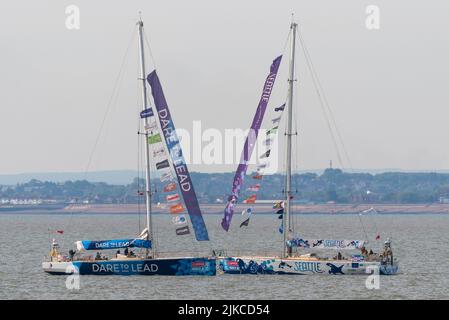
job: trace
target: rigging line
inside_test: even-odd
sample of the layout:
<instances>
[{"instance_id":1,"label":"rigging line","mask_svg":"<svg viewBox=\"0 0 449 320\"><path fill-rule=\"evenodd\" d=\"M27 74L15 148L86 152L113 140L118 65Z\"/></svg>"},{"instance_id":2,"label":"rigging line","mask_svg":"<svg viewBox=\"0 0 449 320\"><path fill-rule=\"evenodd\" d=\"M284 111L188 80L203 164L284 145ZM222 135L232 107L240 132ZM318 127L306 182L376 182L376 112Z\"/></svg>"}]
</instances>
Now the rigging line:
<instances>
[{"instance_id":1,"label":"rigging line","mask_svg":"<svg viewBox=\"0 0 449 320\"><path fill-rule=\"evenodd\" d=\"M142 230L142 198L140 194L142 191L145 192L145 186L141 183L144 178L144 143L148 143L146 139L141 139L141 135L137 133L137 146L138 150L137 163L137 181L138 203L138 212L139 234ZM142 103L141 99L140 86L140 81L136 81L136 115L140 114ZM137 132L139 133L143 131L141 118L137 116ZM139 64L136 64L136 79L140 79L140 68ZM139 61L139 52L136 52L136 56Z\"/></svg>"},{"instance_id":2,"label":"rigging line","mask_svg":"<svg viewBox=\"0 0 449 320\"><path fill-rule=\"evenodd\" d=\"M322 85L315 68L304 39L299 29L298 35L303 48L304 53L309 63L310 61L311 72L316 81L317 86L321 93L325 108L327 108L329 115L340 143L349 166L352 172L354 172L352 164L343 139L340 131L331 108L324 90L323 89Z\"/></svg>"},{"instance_id":3,"label":"rigging line","mask_svg":"<svg viewBox=\"0 0 449 320\"><path fill-rule=\"evenodd\" d=\"M138 215L138 230L140 231L142 230L141 225L141 211L140 186L140 176L138 173L137 182L137 201L138 209L137 207Z\"/></svg>"},{"instance_id":4,"label":"rigging line","mask_svg":"<svg viewBox=\"0 0 449 320\"><path fill-rule=\"evenodd\" d=\"M295 131L297 134L297 122L296 118L297 114L295 109L297 108L297 99L293 99L292 104L292 114L294 121L294 125ZM292 203L291 209L291 213L292 213L289 217L289 223L291 231L293 232L296 218L293 217L295 212L295 207ZM283 51L283 56L285 52L289 43L291 45L290 37L292 36L292 29L290 28ZM287 170L286 163L286 159L284 159L283 164L282 170L285 174L284 179L284 187L286 184L286 178L287 180L286 171ZM296 68L296 62L294 68L294 78L292 81L298 82L294 80L297 79ZM284 130L285 141L287 141L287 127L285 127ZM297 169L297 158L295 155L294 168ZM287 104L289 99L289 94L287 91L287 96L285 100ZM292 196L287 194L287 190L283 190L285 195ZM293 22L293 13L292 15L292 24ZM297 146L297 138L295 142ZM291 89L295 91L295 88ZM295 151L297 153L297 147ZM296 176L294 180L296 182ZM295 87L297 86L296 82ZM292 190L289 191L292 192Z\"/></svg>"},{"instance_id":5,"label":"rigging line","mask_svg":"<svg viewBox=\"0 0 449 320\"><path fill-rule=\"evenodd\" d=\"M375 218L377 217L373 216L372 217L373 222L374 226L375 231L374 229L374 235L375 239L373 240L377 240L376 238L378 234L379 236L379 232L377 228L377 223L376 225Z\"/></svg>"},{"instance_id":6,"label":"rigging line","mask_svg":"<svg viewBox=\"0 0 449 320\"><path fill-rule=\"evenodd\" d=\"M297 71L297 64L295 64L294 72L296 81L294 88L296 92L293 111L294 111L294 117L295 139L295 162L294 160L295 172L296 172L294 181L295 183L295 195L299 196L298 190L299 188L299 170L298 172L299 166L299 137L298 133L299 129L298 121L299 111L299 77ZM299 216L299 209L297 204L296 209L297 214L295 216L295 220L293 224L293 232L296 225L297 225L300 219Z\"/></svg>"},{"instance_id":7,"label":"rigging line","mask_svg":"<svg viewBox=\"0 0 449 320\"><path fill-rule=\"evenodd\" d=\"M378 211L374 208L372 207L370 210L371 213L372 211L372 215L371 215L375 229L375 234L376 236L379 235L379 231L377 225L377 223L375 221L378 216Z\"/></svg>"},{"instance_id":8,"label":"rigging line","mask_svg":"<svg viewBox=\"0 0 449 320\"><path fill-rule=\"evenodd\" d=\"M315 80L318 87L317 92L321 92L322 98L324 103L324 107L327 108L327 112L328 112L338 138L351 173L354 173L354 169L345 144L336 121L328 100L326 95L324 91L310 55L301 32L300 29L298 33L300 39L301 45L302 43L304 53L307 62L315 84ZM358 193L362 194L361 188L356 185L356 189ZM338 149L337 151L337 155L339 158L341 164L341 157ZM378 235L377 226L375 226L376 230L376 234ZM321 104L321 98L320 101Z\"/></svg>"},{"instance_id":9,"label":"rigging line","mask_svg":"<svg viewBox=\"0 0 449 320\"><path fill-rule=\"evenodd\" d=\"M126 50L119 68L119 71L114 82L113 89L106 106L104 115L94 144L89 156L87 164L85 168L84 175L86 177L88 172L96 149L102 132L106 121L106 119L112 105L113 100L116 95L116 91L118 90L118 86L121 82L120 80L123 75L123 71L128 54L131 46L134 41L135 35L136 34L134 25L132 32L131 37L128 43ZM74 210L71 210L70 217L65 229L68 230L72 222Z\"/></svg>"},{"instance_id":10,"label":"rigging line","mask_svg":"<svg viewBox=\"0 0 449 320\"><path fill-rule=\"evenodd\" d=\"M141 230L141 198L140 194L141 190L140 186L141 168L141 144L142 146L140 134L137 134L137 181L136 185L137 189L136 192L137 192L138 214L138 223L139 233ZM139 87L138 81L136 83L136 114L139 114ZM137 117L137 132L139 133L141 129L141 119ZM137 65L136 68L136 78L138 79L138 73L139 75L138 67Z\"/></svg>"},{"instance_id":11,"label":"rigging line","mask_svg":"<svg viewBox=\"0 0 449 320\"><path fill-rule=\"evenodd\" d=\"M98 133L93 147L90 154L88 162L85 169L85 173L88 172L92 161L93 155L95 152L97 146L107 118L109 112L113 101L116 94L117 89L123 74L123 70L126 62L129 50L134 40L135 36L135 26L133 29L132 35L125 53L122 60L119 72L114 82L113 91L108 101L104 114L100 128Z\"/></svg>"},{"instance_id":12,"label":"rigging line","mask_svg":"<svg viewBox=\"0 0 449 320\"><path fill-rule=\"evenodd\" d=\"M156 68L156 64L148 39L148 38L144 28L143 32L145 43L149 51L150 57L153 63L155 70ZM177 177L174 169L171 165L169 170L173 177ZM191 241L193 242L193 246L197 246L198 245L196 241L194 241L193 236L190 236ZM167 151L166 152L168 156L170 153L165 144L163 144L163 148ZM160 125L157 121L156 121L159 133L160 132L162 131L159 129ZM157 229L155 230L156 236L156 245L158 242L157 233ZM148 102L151 107L151 100L149 96L148 97ZM172 159L168 157L168 161L172 164Z\"/></svg>"},{"instance_id":13,"label":"rigging line","mask_svg":"<svg viewBox=\"0 0 449 320\"><path fill-rule=\"evenodd\" d=\"M359 220L361 225L366 239L368 240L368 236L361 218L361 214L360 213L358 214Z\"/></svg>"},{"instance_id":14,"label":"rigging line","mask_svg":"<svg viewBox=\"0 0 449 320\"><path fill-rule=\"evenodd\" d=\"M310 64L313 73L319 89L321 92L324 103L324 105L327 109L334 127L343 151L345 157L350 170L353 174L355 172L345 144L338 126L334 115L324 91L310 55L300 30L298 33L301 42L303 46L306 58ZM361 195L362 192L361 187L356 187Z\"/></svg>"},{"instance_id":15,"label":"rigging line","mask_svg":"<svg viewBox=\"0 0 449 320\"><path fill-rule=\"evenodd\" d=\"M108 112L110 113L112 112L113 113L117 111L118 103L124 79L124 72L122 72L122 74L119 80L117 90L112 103L111 102L111 107ZM104 122L105 126L103 128L103 136L108 137L109 135L110 128L111 124L111 120ZM126 68L128 59L125 59L125 63L124 68ZM101 134L97 137L101 138ZM105 121L106 119L107 119L107 115L106 117Z\"/></svg>"},{"instance_id":16,"label":"rigging line","mask_svg":"<svg viewBox=\"0 0 449 320\"><path fill-rule=\"evenodd\" d=\"M283 187L282 185L283 190L282 199L287 194L287 190L285 190L286 183L287 179L287 170L286 159L283 159L282 164L282 173L284 176L283 181L284 179ZM283 55L284 55L287 49L287 45L290 49L291 43L290 39L292 35L292 28L290 28L288 34L284 47L283 51ZM284 148L286 148L286 142L288 138L287 133L287 123L284 128ZM289 90L287 90L286 97L285 102L286 100L286 107L289 102ZM289 78L290 76L286 77Z\"/></svg>"},{"instance_id":17,"label":"rigging line","mask_svg":"<svg viewBox=\"0 0 449 320\"><path fill-rule=\"evenodd\" d=\"M377 217L377 212L376 210L374 217L373 215L373 220L375 228L375 235L377 238L378 234L380 237L380 233L378 229L377 224L375 221Z\"/></svg>"},{"instance_id":18,"label":"rigging line","mask_svg":"<svg viewBox=\"0 0 449 320\"><path fill-rule=\"evenodd\" d=\"M321 109L323 113L329 131L331 136L332 142L333 142L336 153L341 166L344 167L344 163L341 156L336 138L332 129L332 126L330 121L329 120L323 100L319 89L316 82L312 69L312 67L305 51L305 47L303 44L302 47L306 60L306 64L311 75L312 81L317 94L319 99Z\"/></svg>"},{"instance_id":19,"label":"rigging line","mask_svg":"<svg viewBox=\"0 0 449 320\"><path fill-rule=\"evenodd\" d=\"M322 88L321 83L308 50L304 40L300 32L298 32L299 39L303 47L303 51L313 80L316 90L319 92L320 102L322 101L322 104L326 109L329 114L330 118L339 137L341 145L344 145L342 139L335 121L335 117L333 115L332 111L329 106L328 101Z\"/></svg>"},{"instance_id":20,"label":"rigging line","mask_svg":"<svg viewBox=\"0 0 449 320\"><path fill-rule=\"evenodd\" d=\"M323 113L326 115L324 108L327 109L327 112L329 115L338 139L342 148L344 156L351 172L354 173L354 169L345 144L338 126L334 115L324 91L310 55L307 47L303 38L301 31L299 29L298 35L303 48L304 55L305 55L307 64L312 77L313 82L318 95L319 95L321 107L323 109ZM338 149L337 141L335 139L333 132L331 131L332 138L333 138L339 160L343 168L342 158ZM361 217L359 215L359 219L365 233L365 235L368 239L364 225L363 225ZM360 194L362 193L361 188L356 186L356 188ZM376 235L378 234L377 225L375 225L376 231ZM328 119L325 120L329 123ZM328 123L328 127L330 126Z\"/></svg>"},{"instance_id":21,"label":"rigging line","mask_svg":"<svg viewBox=\"0 0 449 320\"><path fill-rule=\"evenodd\" d=\"M155 62L154 56L152 52L151 46L150 46L148 38L144 27L143 32L143 34L145 42L145 43L147 46L149 51L150 57L153 63L154 69L157 69L156 64L156 60Z\"/></svg>"},{"instance_id":22,"label":"rigging line","mask_svg":"<svg viewBox=\"0 0 449 320\"><path fill-rule=\"evenodd\" d=\"M287 46L289 45L290 41L289 42L292 33L292 29L290 28L285 41L282 52L282 55L284 55L286 51Z\"/></svg>"},{"instance_id":23,"label":"rigging line","mask_svg":"<svg viewBox=\"0 0 449 320\"><path fill-rule=\"evenodd\" d=\"M139 133L137 136L137 188L136 192L137 192L138 212L138 227L140 232L141 230L141 198L140 194L141 190L140 186L140 182L141 166L140 168L141 160L141 145L142 145ZM139 121L138 129L140 132L140 119Z\"/></svg>"},{"instance_id":24,"label":"rigging line","mask_svg":"<svg viewBox=\"0 0 449 320\"><path fill-rule=\"evenodd\" d=\"M288 47L290 36L291 38L291 32L292 34L291 28L288 33L285 41L284 44L282 52L282 55L283 57L286 51L287 45ZM287 101L288 96L288 92L286 95L286 99L283 101ZM266 120L266 117L265 118Z\"/></svg>"}]
</instances>

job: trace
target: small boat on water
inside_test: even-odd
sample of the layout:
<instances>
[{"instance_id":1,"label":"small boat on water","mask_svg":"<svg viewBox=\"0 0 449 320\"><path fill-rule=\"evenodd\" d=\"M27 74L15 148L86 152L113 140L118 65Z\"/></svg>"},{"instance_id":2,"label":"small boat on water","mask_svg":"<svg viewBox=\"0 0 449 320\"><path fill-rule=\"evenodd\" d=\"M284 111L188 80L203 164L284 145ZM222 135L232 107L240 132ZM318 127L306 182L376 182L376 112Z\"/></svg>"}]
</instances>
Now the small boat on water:
<instances>
[{"instance_id":1,"label":"small boat on water","mask_svg":"<svg viewBox=\"0 0 449 320\"><path fill-rule=\"evenodd\" d=\"M292 129L292 111L295 75L295 45L297 24L292 22L289 35L290 41L290 54L287 102L274 109L276 116L272 121L273 127L267 131L264 143L269 148L258 158L267 160L258 166L257 173L251 177L261 182L263 175L263 170L267 165L271 151L269 147L274 141L284 109L287 114L286 135L285 174L284 198L273 206L282 222L279 231L283 238L283 247L279 255L255 254L239 254L235 255L223 254L219 257L219 268L222 273L229 274L318 274L346 275L376 273L386 275L391 275L397 273L398 267L396 259L394 259L390 240L385 241L382 253L376 254L365 247L369 244L367 240L323 239L305 239L294 233L292 218L292 205L293 193L291 173L292 169L292 136L296 135ZM235 174L231 195L229 196L221 225L226 232L229 230L234 211L258 135L279 68L282 59L282 55L274 59L264 85L260 101L244 146L240 163ZM240 228L249 224L249 216L252 212L251 208L241 213L247 215L247 219L241 223ZM247 204L256 202L257 194L253 194L243 202ZM256 193L260 187L260 182L247 189ZM334 252L329 256L325 256L330 252ZM357 253L348 254L353 251Z\"/></svg>"},{"instance_id":2,"label":"small boat on water","mask_svg":"<svg viewBox=\"0 0 449 320\"><path fill-rule=\"evenodd\" d=\"M145 196L146 220L146 227L139 236L126 239L100 240L82 240L76 242L76 250L71 249L66 255L61 251L58 242L53 238L50 254L42 264L43 270L50 274L69 274L74 273L96 275L205 275L212 276L216 274L216 258L212 256L200 256L171 253L162 255L156 248L153 238L152 210L151 206L152 196L150 175L151 161L155 160L155 167L161 180L165 185L162 191L169 204L168 206L176 232L176 236L184 236L190 234L189 218L197 241L208 241L209 237L187 167L173 122L156 70L147 75L145 69L143 23L140 19L137 24L139 39L140 65L140 80L142 84L142 111L140 115L144 132L138 134L144 139L145 151L145 191L139 194ZM147 94L146 82L151 86L155 112L150 105L150 100ZM87 251L96 251L96 255L88 254ZM110 252L109 256L99 252Z\"/></svg>"}]
</instances>

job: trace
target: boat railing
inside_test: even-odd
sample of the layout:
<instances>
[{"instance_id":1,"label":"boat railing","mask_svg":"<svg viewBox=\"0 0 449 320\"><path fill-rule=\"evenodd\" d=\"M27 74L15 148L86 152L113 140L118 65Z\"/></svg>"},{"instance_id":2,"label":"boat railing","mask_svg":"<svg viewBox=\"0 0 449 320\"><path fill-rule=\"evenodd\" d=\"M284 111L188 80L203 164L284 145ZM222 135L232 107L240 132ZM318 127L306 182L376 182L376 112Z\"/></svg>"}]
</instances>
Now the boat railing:
<instances>
[{"instance_id":1,"label":"boat railing","mask_svg":"<svg viewBox=\"0 0 449 320\"><path fill-rule=\"evenodd\" d=\"M276 252L272 250L271 251L267 250L259 250L253 251L255 250L234 249L224 249L220 250L215 250L216 254L216 256L223 257L232 257L241 256L262 257L280 257L279 252Z\"/></svg>"},{"instance_id":2,"label":"boat railing","mask_svg":"<svg viewBox=\"0 0 449 320\"><path fill-rule=\"evenodd\" d=\"M157 253L157 257L159 258L180 257L193 257L197 258L202 257L211 257L214 255L210 253L212 252L204 251L158 251Z\"/></svg>"},{"instance_id":3,"label":"boat railing","mask_svg":"<svg viewBox=\"0 0 449 320\"><path fill-rule=\"evenodd\" d=\"M271 251L265 250L258 251L233 249L229 250L225 249L215 249L208 251L205 250L201 251L157 251L157 257L159 258L180 257L178 256L187 257L228 257L243 256L266 257L278 257L280 256L278 252Z\"/></svg>"}]
</instances>

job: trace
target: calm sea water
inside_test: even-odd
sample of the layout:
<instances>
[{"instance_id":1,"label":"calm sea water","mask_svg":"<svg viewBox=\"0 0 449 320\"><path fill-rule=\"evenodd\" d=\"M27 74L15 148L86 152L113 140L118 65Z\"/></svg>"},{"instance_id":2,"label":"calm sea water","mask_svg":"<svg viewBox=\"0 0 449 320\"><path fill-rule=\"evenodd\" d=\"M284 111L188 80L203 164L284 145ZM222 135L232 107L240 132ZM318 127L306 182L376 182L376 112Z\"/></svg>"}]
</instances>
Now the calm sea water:
<instances>
[{"instance_id":1,"label":"calm sea water","mask_svg":"<svg viewBox=\"0 0 449 320\"><path fill-rule=\"evenodd\" d=\"M74 215L62 214L0 214L0 299L423 299L449 299L449 215L388 215L366 216L362 218L363 227L357 215L299 215L295 217L297 231L307 238L364 238L363 228L372 240L377 229L383 238L391 235L396 256L399 260L401 273L395 276L381 277L379 290L368 290L365 286L366 276L346 276L224 275L213 277L107 276L81 276L81 290L67 290L65 284L66 277L49 275L40 270L43 257L49 250L50 239L56 236L64 248L71 248L74 240L128 237L136 235L144 224L144 218L138 215ZM176 236L169 216L155 215L154 222L157 227L157 241L160 251L208 251L213 249L253 250L278 252L282 242L278 229L279 221L275 215L254 215L248 228L238 228L241 217L236 215L229 233L222 232L220 225L221 215L209 215L205 218L211 238L209 243L197 243L187 236ZM49 228L66 230L63 237L48 232ZM373 247L380 247L383 242L371 240Z\"/></svg>"}]
</instances>

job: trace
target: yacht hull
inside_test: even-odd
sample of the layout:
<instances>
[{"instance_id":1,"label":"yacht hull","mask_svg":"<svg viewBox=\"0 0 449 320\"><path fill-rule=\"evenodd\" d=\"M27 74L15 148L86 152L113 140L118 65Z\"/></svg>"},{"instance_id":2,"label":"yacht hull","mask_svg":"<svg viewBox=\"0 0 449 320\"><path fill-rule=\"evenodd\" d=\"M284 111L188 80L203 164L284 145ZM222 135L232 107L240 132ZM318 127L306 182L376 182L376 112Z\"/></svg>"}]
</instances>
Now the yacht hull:
<instances>
[{"instance_id":1,"label":"yacht hull","mask_svg":"<svg viewBox=\"0 0 449 320\"><path fill-rule=\"evenodd\" d=\"M327 260L311 260L296 258L291 258L285 259L270 257L245 257L225 257L219 258L219 270L226 274L290 274L294 275L321 274L344 275L368 274L377 273L384 275L389 275L396 274L398 270L398 265L383 265L379 262L371 261Z\"/></svg>"},{"instance_id":2,"label":"yacht hull","mask_svg":"<svg viewBox=\"0 0 449 320\"><path fill-rule=\"evenodd\" d=\"M168 275L172 276L193 275L214 276L216 273L216 258L196 258L184 257L181 258L145 259L109 260L101 261L84 261L62 262L43 262L42 266L44 271L50 274L71 274L75 273L83 275Z\"/></svg>"}]
</instances>

